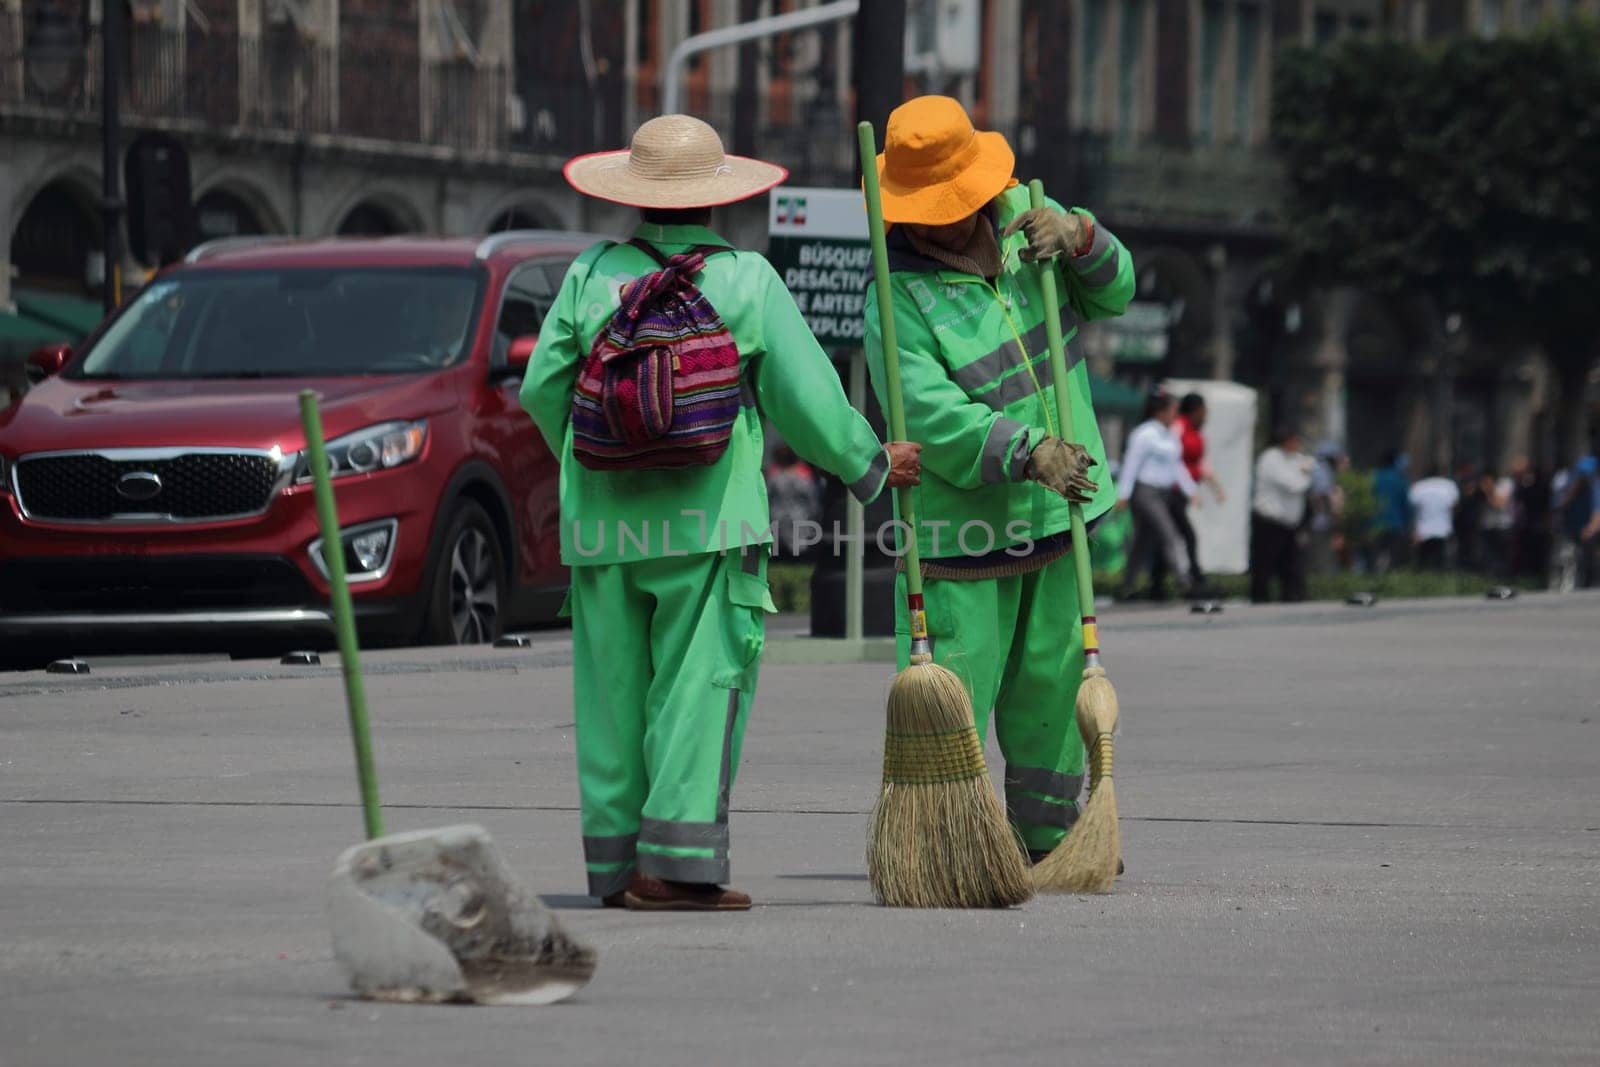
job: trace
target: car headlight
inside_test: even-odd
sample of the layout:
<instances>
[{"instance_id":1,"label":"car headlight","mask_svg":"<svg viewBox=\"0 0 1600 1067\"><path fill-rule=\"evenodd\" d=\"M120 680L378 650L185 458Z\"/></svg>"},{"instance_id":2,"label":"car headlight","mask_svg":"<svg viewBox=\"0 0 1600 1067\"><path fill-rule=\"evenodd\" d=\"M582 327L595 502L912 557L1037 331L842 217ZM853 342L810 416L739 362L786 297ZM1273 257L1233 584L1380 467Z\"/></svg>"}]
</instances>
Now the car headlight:
<instances>
[{"instance_id":1,"label":"car headlight","mask_svg":"<svg viewBox=\"0 0 1600 1067\"><path fill-rule=\"evenodd\" d=\"M421 455L426 439L427 427L425 419L408 422L389 422L362 429L327 442L326 449L331 477L338 478L390 469L415 460ZM296 472L296 483L311 482L309 455L302 453Z\"/></svg>"}]
</instances>

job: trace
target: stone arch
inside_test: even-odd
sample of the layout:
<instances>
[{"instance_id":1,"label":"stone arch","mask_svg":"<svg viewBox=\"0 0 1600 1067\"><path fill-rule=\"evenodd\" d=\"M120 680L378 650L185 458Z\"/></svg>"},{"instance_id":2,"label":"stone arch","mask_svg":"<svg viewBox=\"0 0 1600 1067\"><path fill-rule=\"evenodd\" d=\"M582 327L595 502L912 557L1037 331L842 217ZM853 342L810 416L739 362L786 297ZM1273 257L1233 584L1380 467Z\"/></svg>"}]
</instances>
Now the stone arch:
<instances>
[{"instance_id":1,"label":"stone arch","mask_svg":"<svg viewBox=\"0 0 1600 1067\"><path fill-rule=\"evenodd\" d=\"M95 175L81 168L74 167L50 172L24 190L7 222L8 266L16 271L14 285L68 292L90 292L97 287L91 283L91 259L102 254L103 237Z\"/></svg>"},{"instance_id":2,"label":"stone arch","mask_svg":"<svg viewBox=\"0 0 1600 1067\"><path fill-rule=\"evenodd\" d=\"M77 196L84 201L91 210L99 211L101 180L98 165L98 157L91 158L89 153L75 148L68 151L53 153L36 167L27 167L15 195L9 206L10 215L0 219L5 234L10 234L19 222L28 205L45 187L60 182L69 183Z\"/></svg>"},{"instance_id":3,"label":"stone arch","mask_svg":"<svg viewBox=\"0 0 1600 1067\"><path fill-rule=\"evenodd\" d=\"M510 229L531 229L564 230L569 228L566 221L556 209L541 199L521 189L506 194L494 201L480 219L480 225L476 228L481 232L497 232Z\"/></svg>"},{"instance_id":4,"label":"stone arch","mask_svg":"<svg viewBox=\"0 0 1600 1067\"><path fill-rule=\"evenodd\" d=\"M197 186L194 196L197 229L202 240L239 235L268 234L282 234L289 231L282 214L274 204L268 191L245 176L225 172L208 179Z\"/></svg>"},{"instance_id":5,"label":"stone arch","mask_svg":"<svg viewBox=\"0 0 1600 1067\"><path fill-rule=\"evenodd\" d=\"M362 187L353 192L331 215L326 231L337 235L372 236L426 232L430 228L425 224L426 213L405 194L392 188L370 188Z\"/></svg>"}]
</instances>

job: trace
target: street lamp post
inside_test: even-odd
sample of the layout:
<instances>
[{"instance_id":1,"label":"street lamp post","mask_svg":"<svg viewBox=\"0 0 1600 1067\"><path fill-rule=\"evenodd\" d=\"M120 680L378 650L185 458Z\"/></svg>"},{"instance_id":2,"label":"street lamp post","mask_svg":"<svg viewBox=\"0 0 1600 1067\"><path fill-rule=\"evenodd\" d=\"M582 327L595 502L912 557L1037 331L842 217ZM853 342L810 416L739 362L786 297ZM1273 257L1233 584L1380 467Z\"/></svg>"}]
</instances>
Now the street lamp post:
<instances>
[{"instance_id":1,"label":"street lamp post","mask_svg":"<svg viewBox=\"0 0 1600 1067\"><path fill-rule=\"evenodd\" d=\"M124 207L120 191L120 117L119 113L120 69L123 11L121 0L104 0L101 19L102 51L102 149L103 186L102 211L105 270L102 292L104 310L109 314L120 304L121 288L120 218Z\"/></svg>"}]
</instances>

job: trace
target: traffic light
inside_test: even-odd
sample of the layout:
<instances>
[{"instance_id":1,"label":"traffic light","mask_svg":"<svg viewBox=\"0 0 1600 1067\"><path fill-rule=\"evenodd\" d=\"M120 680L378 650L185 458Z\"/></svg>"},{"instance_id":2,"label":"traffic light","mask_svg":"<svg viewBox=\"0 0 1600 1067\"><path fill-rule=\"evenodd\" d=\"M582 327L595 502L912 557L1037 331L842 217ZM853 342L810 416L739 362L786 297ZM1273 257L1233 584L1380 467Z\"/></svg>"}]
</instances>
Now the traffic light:
<instances>
[{"instance_id":1,"label":"traffic light","mask_svg":"<svg viewBox=\"0 0 1600 1067\"><path fill-rule=\"evenodd\" d=\"M196 241L196 227L192 202L189 160L183 146L173 137L159 133L146 133L132 142L126 155L125 170L128 209L127 222L130 249L137 260L149 266L160 267L181 259Z\"/></svg>"}]
</instances>

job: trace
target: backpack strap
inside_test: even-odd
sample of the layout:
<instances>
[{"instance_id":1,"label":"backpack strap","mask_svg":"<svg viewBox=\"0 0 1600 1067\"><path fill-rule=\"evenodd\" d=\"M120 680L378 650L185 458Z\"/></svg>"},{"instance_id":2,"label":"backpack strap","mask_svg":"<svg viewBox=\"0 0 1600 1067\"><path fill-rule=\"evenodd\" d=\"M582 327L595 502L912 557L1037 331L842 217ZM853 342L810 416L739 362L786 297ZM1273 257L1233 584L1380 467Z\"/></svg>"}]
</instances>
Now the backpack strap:
<instances>
[{"instance_id":1,"label":"backpack strap","mask_svg":"<svg viewBox=\"0 0 1600 1067\"><path fill-rule=\"evenodd\" d=\"M664 268L669 264L667 260L654 245L642 238L636 237L629 240L627 244L644 252L652 258L660 266Z\"/></svg>"},{"instance_id":2,"label":"backpack strap","mask_svg":"<svg viewBox=\"0 0 1600 1067\"><path fill-rule=\"evenodd\" d=\"M644 252L657 262L662 269L668 266L668 259L651 243L642 238L634 237L626 243ZM693 246L689 249L687 254L693 254L697 253L707 258L715 254L735 251L731 246L703 244Z\"/></svg>"}]
</instances>

